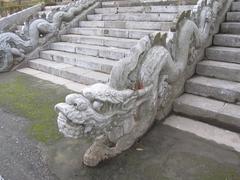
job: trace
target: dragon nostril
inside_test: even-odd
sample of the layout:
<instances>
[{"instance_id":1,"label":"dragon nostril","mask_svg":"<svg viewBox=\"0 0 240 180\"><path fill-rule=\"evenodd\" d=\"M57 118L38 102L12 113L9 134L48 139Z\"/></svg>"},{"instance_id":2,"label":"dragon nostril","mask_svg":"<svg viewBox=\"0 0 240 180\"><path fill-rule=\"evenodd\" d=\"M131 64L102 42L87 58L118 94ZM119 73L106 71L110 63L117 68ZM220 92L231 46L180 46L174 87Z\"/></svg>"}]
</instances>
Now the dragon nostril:
<instances>
[{"instance_id":1,"label":"dragon nostril","mask_svg":"<svg viewBox=\"0 0 240 180\"><path fill-rule=\"evenodd\" d=\"M77 105L77 103L72 104L76 107Z\"/></svg>"}]
</instances>

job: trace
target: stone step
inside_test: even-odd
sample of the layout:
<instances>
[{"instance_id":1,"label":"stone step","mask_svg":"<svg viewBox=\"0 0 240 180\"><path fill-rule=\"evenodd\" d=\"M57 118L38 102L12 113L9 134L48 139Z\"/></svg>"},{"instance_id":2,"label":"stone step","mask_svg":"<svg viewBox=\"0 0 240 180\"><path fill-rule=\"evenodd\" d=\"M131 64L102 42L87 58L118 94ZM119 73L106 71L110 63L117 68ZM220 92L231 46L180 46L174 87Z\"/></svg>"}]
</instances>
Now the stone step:
<instances>
[{"instance_id":1,"label":"stone step","mask_svg":"<svg viewBox=\"0 0 240 180\"><path fill-rule=\"evenodd\" d=\"M206 49L206 57L209 59L214 60L227 62L240 63L240 48L224 47L216 46L212 46ZM238 41L237 39L236 41Z\"/></svg>"},{"instance_id":2,"label":"stone step","mask_svg":"<svg viewBox=\"0 0 240 180\"><path fill-rule=\"evenodd\" d=\"M240 152L240 138L239 133L232 132L227 130L210 125L202 122L196 121L196 120L184 117L182 116L172 115L166 119L163 124L183 131L188 132L206 140L211 141L213 141L219 144L227 146L238 152Z\"/></svg>"},{"instance_id":3,"label":"stone step","mask_svg":"<svg viewBox=\"0 0 240 180\"><path fill-rule=\"evenodd\" d=\"M88 15L87 18L90 21L145 21L156 22L154 21L160 22L158 21L166 22L170 22L174 20L174 18L178 15L175 13L144 13L146 14L140 13L120 13L118 14L100 14Z\"/></svg>"},{"instance_id":4,"label":"stone step","mask_svg":"<svg viewBox=\"0 0 240 180\"><path fill-rule=\"evenodd\" d=\"M25 68L17 70L19 72L30 75L43 80L49 81L58 85L60 85L64 86L68 89L77 92L81 92L83 88L87 87L88 86L78 83L68 80L65 79L54 75L49 74L44 72L29 68Z\"/></svg>"},{"instance_id":5,"label":"stone step","mask_svg":"<svg viewBox=\"0 0 240 180\"><path fill-rule=\"evenodd\" d=\"M47 50L45 51L40 52L40 57L46 60L55 61L55 62L68 64L79 67L85 68L91 70L97 71L105 73L110 73L112 69L112 67L117 63L111 60L100 58L89 56L81 55L73 53L59 51L51 50Z\"/></svg>"},{"instance_id":6,"label":"stone step","mask_svg":"<svg viewBox=\"0 0 240 180\"><path fill-rule=\"evenodd\" d=\"M72 28L71 30L70 28L70 33L75 34L93 36L100 36L111 37L124 38L135 39L139 39L149 34L156 32L157 31L146 30L142 30L124 29L104 28ZM164 32L164 31L161 32L165 33Z\"/></svg>"},{"instance_id":7,"label":"stone step","mask_svg":"<svg viewBox=\"0 0 240 180\"><path fill-rule=\"evenodd\" d=\"M164 6L175 5L179 5L179 1L175 1L171 0L165 1L159 0L161 1L151 0L153 1L149 0L147 1L137 0L133 0L129 1L114 1L102 2L102 7L125 7L138 6L142 5L147 6L154 6L159 5ZM196 3L193 3L195 2L190 1L187 3L191 5Z\"/></svg>"},{"instance_id":8,"label":"stone step","mask_svg":"<svg viewBox=\"0 0 240 180\"><path fill-rule=\"evenodd\" d=\"M221 26L221 33L234 34L240 34L240 22L224 22L226 23L222 23Z\"/></svg>"},{"instance_id":9,"label":"stone step","mask_svg":"<svg viewBox=\"0 0 240 180\"><path fill-rule=\"evenodd\" d=\"M212 78L201 76L196 76L188 80L185 86L185 92L192 94L208 97L219 100L227 102L234 103L238 102L240 99L240 83L229 81Z\"/></svg>"},{"instance_id":10,"label":"stone step","mask_svg":"<svg viewBox=\"0 0 240 180\"><path fill-rule=\"evenodd\" d=\"M122 49L113 47L109 47L99 46L94 45L80 44L65 42L55 42L57 43L52 43L50 46L50 48L54 50L70 52L84 55L88 55L98 57L110 59L117 60L121 59L129 55L130 51L126 49Z\"/></svg>"},{"instance_id":11,"label":"stone step","mask_svg":"<svg viewBox=\"0 0 240 180\"><path fill-rule=\"evenodd\" d=\"M111 47L124 48L129 49L136 45L138 41L133 39L116 38L112 37L94 36L88 36L72 34L66 34L68 35L63 35L61 36L61 40L66 42L77 43L93 45L104 46Z\"/></svg>"},{"instance_id":12,"label":"stone step","mask_svg":"<svg viewBox=\"0 0 240 180\"><path fill-rule=\"evenodd\" d=\"M227 14L226 21L231 22L240 22L240 12L228 12Z\"/></svg>"},{"instance_id":13,"label":"stone step","mask_svg":"<svg viewBox=\"0 0 240 180\"><path fill-rule=\"evenodd\" d=\"M231 11L240 11L240 2L232 2Z\"/></svg>"},{"instance_id":14,"label":"stone step","mask_svg":"<svg viewBox=\"0 0 240 180\"><path fill-rule=\"evenodd\" d=\"M213 44L219 46L235 47L240 47L240 35L232 34L216 34L214 37Z\"/></svg>"},{"instance_id":15,"label":"stone step","mask_svg":"<svg viewBox=\"0 0 240 180\"><path fill-rule=\"evenodd\" d=\"M174 101L174 112L203 121L213 125L219 126L219 127L233 131L240 132L240 106L238 105L223 102L207 98L189 94L184 94Z\"/></svg>"},{"instance_id":16,"label":"stone step","mask_svg":"<svg viewBox=\"0 0 240 180\"><path fill-rule=\"evenodd\" d=\"M102 83L106 83L108 81L109 77L109 75L99 72L89 70L78 67L75 67L75 66L63 63L59 63L42 59L35 59L28 62L29 63L29 67L34 69L38 70L57 76L80 83L86 85L88 85L100 82Z\"/></svg>"},{"instance_id":17,"label":"stone step","mask_svg":"<svg viewBox=\"0 0 240 180\"><path fill-rule=\"evenodd\" d=\"M96 8L95 11L96 14L109 14L126 13L180 13L187 10L193 9L194 6L190 5L186 5L176 6L170 5L172 6L141 6L125 7L121 7L103 8Z\"/></svg>"},{"instance_id":18,"label":"stone step","mask_svg":"<svg viewBox=\"0 0 240 180\"><path fill-rule=\"evenodd\" d=\"M240 82L240 64L230 63L213 61L205 60L197 64L197 66L196 70L197 74L205 76L217 78L236 82Z\"/></svg>"},{"instance_id":19,"label":"stone step","mask_svg":"<svg viewBox=\"0 0 240 180\"><path fill-rule=\"evenodd\" d=\"M137 21L80 21L79 26L82 27L101 28L111 28L130 29L136 29L151 30L168 31L172 26L173 28L174 24L173 22L149 22L141 21L143 22Z\"/></svg>"}]
</instances>

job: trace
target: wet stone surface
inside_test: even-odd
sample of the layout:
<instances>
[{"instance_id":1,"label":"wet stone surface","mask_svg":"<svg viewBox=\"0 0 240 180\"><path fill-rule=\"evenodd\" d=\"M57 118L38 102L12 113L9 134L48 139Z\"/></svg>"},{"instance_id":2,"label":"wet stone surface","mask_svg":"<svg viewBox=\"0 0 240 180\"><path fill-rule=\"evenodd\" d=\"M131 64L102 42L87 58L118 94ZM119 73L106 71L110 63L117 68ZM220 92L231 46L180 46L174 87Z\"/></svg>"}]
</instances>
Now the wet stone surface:
<instances>
[{"instance_id":1,"label":"wet stone surface","mask_svg":"<svg viewBox=\"0 0 240 180\"><path fill-rule=\"evenodd\" d=\"M115 158L102 163L97 168L88 168L82 164L82 156L91 143L91 139L84 139L80 140L65 138L58 134L55 121L56 121L53 108L55 101L59 102L64 99L66 93L72 93L60 86L57 86L46 81L41 81L35 78L30 78L19 73L12 73L0 75L0 173L5 180L39 180L43 179L64 180L159 180L240 180L240 155L229 148L212 142L206 141L191 134L174 129L157 122L147 135L145 136L130 149ZM48 127L42 125L50 120L48 126L52 133L45 130ZM32 108L36 102L39 102L36 113ZM29 101L25 101L24 97L30 99ZM37 97L40 92L42 98ZM24 84L25 90L20 84ZM30 115L27 111L33 111ZM7 84L7 88L3 85Z\"/></svg>"},{"instance_id":2,"label":"wet stone surface","mask_svg":"<svg viewBox=\"0 0 240 180\"><path fill-rule=\"evenodd\" d=\"M193 135L172 128L161 124L157 123L153 129L139 142L129 150L114 159L106 161L95 168L89 168L84 166L81 162L81 158L85 150L88 146L89 142L84 140L80 141L64 140L60 141L50 148L52 158L48 159L52 171L57 174L63 179L67 179L96 180L144 180L146 179L155 180L217 180L234 179L238 180L240 177L240 171L239 167L240 163L240 155L225 147L201 139Z\"/></svg>"}]
</instances>

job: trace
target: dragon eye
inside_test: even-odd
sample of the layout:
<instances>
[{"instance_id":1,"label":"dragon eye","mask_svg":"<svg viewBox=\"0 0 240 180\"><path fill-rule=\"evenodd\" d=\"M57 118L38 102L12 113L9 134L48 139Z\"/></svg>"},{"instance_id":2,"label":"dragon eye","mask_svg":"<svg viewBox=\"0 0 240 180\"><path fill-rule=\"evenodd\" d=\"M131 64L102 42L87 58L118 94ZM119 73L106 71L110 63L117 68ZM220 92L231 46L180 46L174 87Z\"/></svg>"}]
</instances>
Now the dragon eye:
<instances>
[{"instance_id":1,"label":"dragon eye","mask_svg":"<svg viewBox=\"0 0 240 180\"><path fill-rule=\"evenodd\" d=\"M77 105L77 103L75 103L72 105L76 107Z\"/></svg>"}]
</instances>

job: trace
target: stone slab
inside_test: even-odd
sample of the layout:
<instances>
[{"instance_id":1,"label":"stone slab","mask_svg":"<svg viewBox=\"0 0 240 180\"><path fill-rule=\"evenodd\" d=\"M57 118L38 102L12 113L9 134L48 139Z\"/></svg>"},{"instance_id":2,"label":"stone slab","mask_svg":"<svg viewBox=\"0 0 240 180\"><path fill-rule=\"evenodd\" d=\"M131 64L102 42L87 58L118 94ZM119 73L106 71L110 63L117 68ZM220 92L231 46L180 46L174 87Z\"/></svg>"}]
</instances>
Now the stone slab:
<instances>
[{"instance_id":1,"label":"stone slab","mask_svg":"<svg viewBox=\"0 0 240 180\"><path fill-rule=\"evenodd\" d=\"M215 119L215 118L217 115L223 108L225 104L224 102L214 100L203 97L193 95L189 94L183 94L183 95L176 99L174 103L174 110L176 113L180 113L191 117L195 117L205 119Z\"/></svg>"},{"instance_id":2,"label":"stone slab","mask_svg":"<svg viewBox=\"0 0 240 180\"><path fill-rule=\"evenodd\" d=\"M232 2L231 11L240 11L240 2Z\"/></svg>"},{"instance_id":3,"label":"stone slab","mask_svg":"<svg viewBox=\"0 0 240 180\"><path fill-rule=\"evenodd\" d=\"M204 60L197 64L197 66L196 70L197 74L206 76L211 77L227 80L238 82L240 82L240 66L239 64L223 62L214 61Z\"/></svg>"},{"instance_id":4,"label":"stone slab","mask_svg":"<svg viewBox=\"0 0 240 180\"><path fill-rule=\"evenodd\" d=\"M57 76L76 82L87 85L96 83L100 82L105 83L108 81L109 75L102 73L98 72L94 72L95 74L94 73L93 75L93 71L84 69L79 67L74 67L74 66L62 63L58 63L51 61L40 59L37 59L29 61L29 66L34 69L41 71Z\"/></svg>"},{"instance_id":5,"label":"stone slab","mask_svg":"<svg viewBox=\"0 0 240 180\"><path fill-rule=\"evenodd\" d=\"M164 124L180 130L188 132L196 135L204 139L228 146L235 150L235 151L240 152L240 137L238 133L231 132L227 130L222 129L202 122L196 121L192 119L174 115L171 116L165 120Z\"/></svg>"},{"instance_id":6,"label":"stone slab","mask_svg":"<svg viewBox=\"0 0 240 180\"><path fill-rule=\"evenodd\" d=\"M121 7L103 8L96 8L95 11L96 14L108 14L125 13L170 13L179 13L183 11L192 9L193 7L192 5L188 5L176 6L173 5L169 6L139 6L125 7Z\"/></svg>"},{"instance_id":7,"label":"stone slab","mask_svg":"<svg viewBox=\"0 0 240 180\"><path fill-rule=\"evenodd\" d=\"M56 62L68 64L79 67L97 71L110 74L109 73L111 72L113 66L118 62L107 59L88 56L76 54L73 54L65 52L56 51L50 50L46 50L48 51L42 51L40 55L43 59L48 60L54 61ZM50 57L52 58L47 58Z\"/></svg>"},{"instance_id":8,"label":"stone slab","mask_svg":"<svg viewBox=\"0 0 240 180\"><path fill-rule=\"evenodd\" d=\"M240 83L229 81L212 78L201 76L196 76L188 80L185 86L185 90L187 93L204 96L204 97L208 97L228 102L235 103L239 101L240 99Z\"/></svg>"},{"instance_id":9,"label":"stone slab","mask_svg":"<svg viewBox=\"0 0 240 180\"><path fill-rule=\"evenodd\" d=\"M70 31L70 33L75 34L93 36L100 36L111 37L124 38L135 39L139 39L143 37L148 34L156 32L157 31L145 30L140 30L126 29L108 28L72 28ZM165 32L163 31L162 31L163 33Z\"/></svg>"},{"instance_id":10,"label":"stone slab","mask_svg":"<svg viewBox=\"0 0 240 180\"><path fill-rule=\"evenodd\" d=\"M175 13L145 13L147 14L139 13L120 13L116 14L100 14L88 15L87 18L90 21L140 21L161 22L170 22L174 20L175 17L176 19L177 14Z\"/></svg>"},{"instance_id":11,"label":"stone slab","mask_svg":"<svg viewBox=\"0 0 240 180\"><path fill-rule=\"evenodd\" d=\"M80 21L79 26L80 24L80 27L104 28L112 28L131 29L138 29L149 30L153 30L168 31L173 25L173 23L171 22L143 22L137 21L139 22L133 21Z\"/></svg>"},{"instance_id":12,"label":"stone slab","mask_svg":"<svg viewBox=\"0 0 240 180\"><path fill-rule=\"evenodd\" d=\"M239 35L233 34L216 34L214 37L214 39L213 44L218 46L233 47L240 47L240 33Z\"/></svg>"},{"instance_id":13,"label":"stone slab","mask_svg":"<svg viewBox=\"0 0 240 180\"><path fill-rule=\"evenodd\" d=\"M222 128L237 132L240 132L240 118L239 114L240 110L240 106L238 105L230 104L220 101L207 98L189 94L185 94L181 96L174 102L174 112L182 114L188 117L192 117L199 120L218 126Z\"/></svg>"},{"instance_id":14,"label":"stone slab","mask_svg":"<svg viewBox=\"0 0 240 180\"><path fill-rule=\"evenodd\" d=\"M130 51L129 50L113 47L108 47L92 45L84 44L73 43L65 42L57 42L51 44L50 47L52 50L70 52L75 53L83 55L92 56L109 59L118 60L125 57L129 55Z\"/></svg>"},{"instance_id":15,"label":"stone slab","mask_svg":"<svg viewBox=\"0 0 240 180\"><path fill-rule=\"evenodd\" d=\"M228 12L227 15L226 20L229 22L239 22L240 20L240 12Z\"/></svg>"},{"instance_id":16,"label":"stone slab","mask_svg":"<svg viewBox=\"0 0 240 180\"><path fill-rule=\"evenodd\" d=\"M230 62L239 63L240 65L240 48L227 47L217 46L212 46L206 49L206 57L211 60L215 60L219 61ZM237 41L238 41L238 39L234 40Z\"/></svg>"},{"instance_id":17,"label":"stone slab","mask_svg":"<svg viewBox=\"0 0 240 180\"><path fill-rule=\"evenodd\" d=\"M139 0L132 0L130 1L112 1L102 2L102 7L124 7L144 5L144 6L159 5L165 6L172 5L179 5L180 3L180 1L170 0L166 1L158 0L149 0L145 1ZM193 1L188 1L188 3L186 3L191 5L197 3Z\"/></svg>"},{"instance_id":18,"label":"stone slab","mask_svg":"<svg viewBox=\"0 0 240 180\"><path fill-rule=\"evenodd\" d=\"M62 41L70 42L75 43L88 44L93 45L106 46L111 47L124 48L128 49L133 47L133 46L137 44L137 40L131 39L118 38L110 37L92 36L88 36L72 34L68 34L66 35L62 35L61 38Z\"/></svg>"},{"instance_id":19,"label":"stone slab","mask_svg":"<svg viewBox=\"0 0 240 180\"><path fill-rule=\"evenodd\" d=\"M220 32L222 33L231 34L240 34L240 22L226 22L221 24L221 28Z\"/></svg>"}]
</instances>

